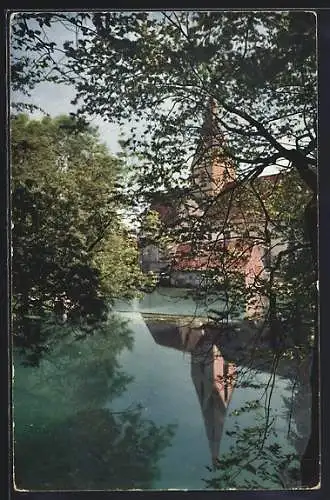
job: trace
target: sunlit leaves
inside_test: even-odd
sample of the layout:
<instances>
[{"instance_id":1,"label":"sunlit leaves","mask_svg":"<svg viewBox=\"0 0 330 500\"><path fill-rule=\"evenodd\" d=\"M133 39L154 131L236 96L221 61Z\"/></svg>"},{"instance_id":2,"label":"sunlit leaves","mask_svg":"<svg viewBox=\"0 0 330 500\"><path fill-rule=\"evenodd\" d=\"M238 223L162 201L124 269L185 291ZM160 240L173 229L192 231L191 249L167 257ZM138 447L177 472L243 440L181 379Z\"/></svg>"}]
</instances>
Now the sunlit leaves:
<instances>
[{"instance_id":1,"label":"sunlit leaves","mask_svg":"<svg viewBox=\"0 0 330 500\"><path fill-rule=\"evenodd\" d=\"M131 297L146 280L139 269L136 242L129 238L122 223L119 209L123 208L118 190L115 185L119 179L121 164L119 160L110 156L105 147L98 142L95 130L67 116L53 119L32 120L23 114L12 119L11 160L12 164L13 257L14 331L15 343L24 349L41 352L48 349L50 342L38 323L29 321L29 316L42 316L47 312L54 315L60 320L65 316L69 323L92 331L96 324L106 318L108 302L119 296Z\"/></svg>"}]
</instances>

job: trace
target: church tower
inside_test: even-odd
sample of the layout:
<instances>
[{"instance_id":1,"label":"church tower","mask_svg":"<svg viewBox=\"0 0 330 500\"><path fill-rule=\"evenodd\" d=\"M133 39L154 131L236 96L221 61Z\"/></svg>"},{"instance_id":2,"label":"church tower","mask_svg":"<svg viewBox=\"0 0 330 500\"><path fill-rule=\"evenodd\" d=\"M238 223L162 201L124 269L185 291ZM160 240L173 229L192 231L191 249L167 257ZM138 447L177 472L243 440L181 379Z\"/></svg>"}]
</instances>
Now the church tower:
<instances>
[{"instance_id":1,"label":"church tower","mask_svg":"<svg viewBox=\"0 0 330 500\"><path fill-rule=\"evenodd\" d=\"M220 192L230 183L236 180L236 172L233 164L226 154L224 150L225 139L218 125L217 112L217 106L214 99L210 98L207 104L200 138L192 165L192 182L193 188L196 194L211 196L215 196Z\"/></svg>"}]
</instances>

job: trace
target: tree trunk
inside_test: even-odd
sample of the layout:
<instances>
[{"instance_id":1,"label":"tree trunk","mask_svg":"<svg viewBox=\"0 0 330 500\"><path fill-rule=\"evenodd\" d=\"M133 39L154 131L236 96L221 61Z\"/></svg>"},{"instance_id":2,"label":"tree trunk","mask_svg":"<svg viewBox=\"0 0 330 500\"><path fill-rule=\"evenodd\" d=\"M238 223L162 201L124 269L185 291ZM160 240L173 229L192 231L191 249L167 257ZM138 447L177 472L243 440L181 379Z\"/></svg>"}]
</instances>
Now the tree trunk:
<instances>
[{"instance_id":1,"label":"tree trunk","mask_svg":"<svg viewBox=\"0 0 330 500\"><path fill-rule=\"evenodd\" d=\"M311 431L308 443L301 462L301 467L302 483L304 487L310 488L315 486L319 483L320 471L320 438L319 434L320 430L319 425L320 412L319 409L319 345L318 322L318 309L316 306L315 321L315 328L312 363L310 380L312 395L311 422ZM312 199L305 209L305 227L307 237L311 244L311 248L316 278L317 280L318 274L317 241L318 230L317 232L317 199L315 193ZM318 292L315 288L316 304L318 300Z\"/></svg>"}]
</instances>

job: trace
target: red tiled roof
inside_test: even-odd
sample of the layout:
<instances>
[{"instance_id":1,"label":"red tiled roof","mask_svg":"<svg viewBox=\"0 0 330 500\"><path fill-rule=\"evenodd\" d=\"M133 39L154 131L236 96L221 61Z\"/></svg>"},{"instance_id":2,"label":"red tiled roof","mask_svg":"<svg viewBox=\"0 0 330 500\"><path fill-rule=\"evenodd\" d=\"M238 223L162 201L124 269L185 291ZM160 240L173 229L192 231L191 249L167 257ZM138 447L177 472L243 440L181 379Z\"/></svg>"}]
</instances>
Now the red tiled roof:
<instances>
[{"instance_id":1,"label":"red tiled roof","mask_svg":"<svg viewBox=\"0 0 330 500\"><path fill-rule=\"evenodd\" d=\"M200 250L197 257L192 250L191 244L180 244L176 249L172 265L172 269L179 271L191 270L200 271L204 271L208 269L212 269L221 268L223 265L223 261L219 257L219 252L227 252L223 244L219 245L217 249L214 248L209 250L206 248ZM251 254L251 250L249 246L239 241L230 245L229 250L232 250L230 266L234 268L243 270ZM239 248L240 251L236 258L233 251Z\"/></svg>"}]
</instances>

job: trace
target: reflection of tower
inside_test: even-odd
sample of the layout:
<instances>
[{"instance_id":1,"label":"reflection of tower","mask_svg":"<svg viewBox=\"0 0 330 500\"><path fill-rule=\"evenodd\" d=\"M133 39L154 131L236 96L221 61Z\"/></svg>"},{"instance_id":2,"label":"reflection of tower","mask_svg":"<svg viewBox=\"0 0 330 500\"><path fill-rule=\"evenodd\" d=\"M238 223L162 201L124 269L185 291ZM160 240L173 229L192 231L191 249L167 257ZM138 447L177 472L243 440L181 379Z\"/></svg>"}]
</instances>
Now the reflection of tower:
<instances>
[{"instance_id":1,"label":"reflection of tower","mask_svg":"<svg viewBox=\"0 0 330 500\"><path fill-rule=\"evenodd\" d=\"M234 364L226 361L221 354L219 349L209 341L208 334L204 332L203 326L198 321L194 320L190 323L186 320L179 326L173 325L164 325L159 322L153 322L147 321L147 325L153 337L157 344L185 351L191 352L191 375L198 397L203 416L206 431L212 458L213 466L217 462L227 408L231 399L235 384L236 368Z\"/></svg>"},{"instance_id":2,"label":"reflection of tower","mask_svg":"<svg viewBox=\"0 0 330 500\"><path fill-rule=\"evenodd\" d=\"M229 183L236 179L235 169L224 149L225 142L224 137L218 126L217 113L217 108L214 99L210 97L206 110L200 138L192 165L192 174L194 187L198 187L199 191L211 196L217 194Z\"/></svg>"},{"instance_id":3,"label":"reflection of tower","mask_svg":"<svg viewBox=\"0 0 330 500\"><path fill-rule=\"evenodd\" d=\"M156 343L162 346L170 347L181 351L192 352L197 346L204 334L204 331L200 322L194 319L192 320L187 318L180 321L180 325L173 323L154 321L146 319L146 323L148 328Z\"/></svg>"},{"instance_id":4,"label":"reflection of tower","mask_svg":"<svg viewBox=\"0 0 330 500\"><path fill-rule=\"evenodd\" d=\"M203 348L203 345L192 353L191 362L191 375L194 383L201 407L213 463L214 466L218 458L220 445L227 408L231 398L234 387L236 368L234 364L230 363L225 360L216 346L205 343Z\"/></svg>"}]
</instances>

